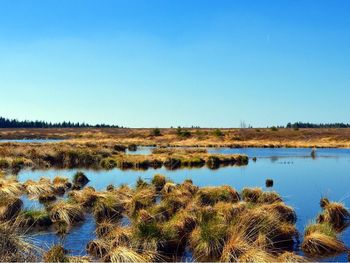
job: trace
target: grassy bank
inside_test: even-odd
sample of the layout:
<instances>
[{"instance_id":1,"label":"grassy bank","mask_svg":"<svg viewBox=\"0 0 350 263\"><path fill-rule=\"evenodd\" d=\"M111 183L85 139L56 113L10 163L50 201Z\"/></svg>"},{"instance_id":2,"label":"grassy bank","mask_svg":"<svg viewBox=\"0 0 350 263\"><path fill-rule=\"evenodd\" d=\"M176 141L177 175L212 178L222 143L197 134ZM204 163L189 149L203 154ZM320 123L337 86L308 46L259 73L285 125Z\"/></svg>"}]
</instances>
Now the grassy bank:
<instances>
[{"instance_id":1,"label":"grassy bank","mask_svg":"<svg viewBox=\"0 0 350 263\"><path fill-rule=\"evenodd\" d=\"M205 165L212 169L228 165L248 165L248 158L244 155L217 155L209 154L205 151L184 150L162 151L147 155L133 155L125 154L125 149L134 147L136 146L116 144L110 141L99 141L89 142L71 141L56 143L32 144L34 143L4 143L0 144L0 169L7 170L5 169L18 170L25 168L82 168L107 169L111 169L116 167L124 169L138 169L159 168L163 166L171 170L186 167L201 167Z\"/></svg>"},{"instance_id":2,"label":"grassy bank","mask_svg":"<svg viewBox=\"0 0 350 263\"><path fill-rule=\"evenodd\" d=\"M129 129L107 128L103 129L87 128L71 129L0 129L0 139L46 138L67 139L71 139L83 141L112 141L116 143L127 145L131 144L144 145L173 146L194 146L217 147L223 146L228 147L343 147L350 148L350 129L346 128L338 129L335 128L331 129L325 128L319 129L315 128L299 129L289 129L285 128L277 129L264 128L238 129L184 129L178 130L177 128L171 129Z\"/></svg>"}]
</instances>

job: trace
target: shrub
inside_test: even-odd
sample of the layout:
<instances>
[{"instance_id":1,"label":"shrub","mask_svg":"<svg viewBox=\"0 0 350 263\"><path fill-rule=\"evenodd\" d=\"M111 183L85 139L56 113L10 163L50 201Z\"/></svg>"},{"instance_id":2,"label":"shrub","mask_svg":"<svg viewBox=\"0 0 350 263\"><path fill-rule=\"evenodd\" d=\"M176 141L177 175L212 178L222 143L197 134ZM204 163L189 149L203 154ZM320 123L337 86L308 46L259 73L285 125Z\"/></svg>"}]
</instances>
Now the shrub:
<instances>
[{"instance_id":1,"label":"shrub","mask_svg":"<svg viewBox=\"0 0 350 263\"><path fill-rule=\"evenodd\" d=\"M225 135L224 134L220 129L216 129L213 131L213 135L217 137L221 137Z\"/></svg>"},{"instance_id":2,"label":"shrub","mask_svg":"<svg viewBox=\"0 0 350 263\"><path fill-rule=\"evenodd\" d=\"M151 136L161 136L161 132L159 128L155 128L151 130Z\"/></svg>"},{"instance_id":3,"label":"shrub","mask_svg":"<svg viewBox=\"0 0 350 263\"><path fill-rule=\"evenodd\" d=\"M180 127L178 127L177 130L177 135L182 138L187 138L191 137L191 132L187 130L184 130Z\"/></svg>"},{"instance_id":4,"label":"shrub","mask_svg":"<svg viewBox=\"0 0 350 263\"><path fill-rule=\"evenodd\" d=\"M271 129L271 131L278 131L278 128L275 126L273 126L269 129Z\"/></svg>"}]
</instances>

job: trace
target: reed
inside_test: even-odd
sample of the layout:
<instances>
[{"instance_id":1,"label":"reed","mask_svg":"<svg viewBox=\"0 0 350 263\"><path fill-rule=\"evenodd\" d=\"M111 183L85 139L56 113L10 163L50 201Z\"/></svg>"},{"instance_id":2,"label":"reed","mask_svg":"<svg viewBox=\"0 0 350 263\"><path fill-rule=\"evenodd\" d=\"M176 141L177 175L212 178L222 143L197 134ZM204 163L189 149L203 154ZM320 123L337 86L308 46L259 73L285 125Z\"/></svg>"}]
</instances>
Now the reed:
<instances>
[{"instance_id":1,"label":"reed","mask_svg":"<svg viewBox=\"0 0 350 263\"><path fill-rule=\"evenodd\" d=\"M62 245L53 245L50 249L43 254L43 261L46 262L58 262L56 263L63 262L69 262L69 259L67 255L67 252Z\"/></svg>"}]
</instances>

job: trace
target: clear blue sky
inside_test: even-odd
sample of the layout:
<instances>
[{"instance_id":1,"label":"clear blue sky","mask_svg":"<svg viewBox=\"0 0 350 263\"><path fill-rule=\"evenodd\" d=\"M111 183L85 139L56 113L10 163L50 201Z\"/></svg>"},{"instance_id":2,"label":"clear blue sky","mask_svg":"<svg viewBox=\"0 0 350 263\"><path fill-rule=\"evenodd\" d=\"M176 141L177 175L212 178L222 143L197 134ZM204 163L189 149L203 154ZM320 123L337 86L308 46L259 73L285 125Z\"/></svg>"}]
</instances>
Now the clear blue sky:
<instances>
[{"instance_id":1,"label":"clear blue sky","mask_svg":"<svg viewBox=\"0 0 350 263\"><path fill-rule=\"evenodd\" d=\"M350 122L350 1L330 0L326 1L318 0L270 0L228 0L139 0L110 0L0 0L0 116L22 119L36 119L52 121L84 121L92 123L111 123L134 127L160 127L196 125L203 127L238 127L241 120L254 126L280 125L290 121L332 122Z\"/></svg>"}]
</instances>

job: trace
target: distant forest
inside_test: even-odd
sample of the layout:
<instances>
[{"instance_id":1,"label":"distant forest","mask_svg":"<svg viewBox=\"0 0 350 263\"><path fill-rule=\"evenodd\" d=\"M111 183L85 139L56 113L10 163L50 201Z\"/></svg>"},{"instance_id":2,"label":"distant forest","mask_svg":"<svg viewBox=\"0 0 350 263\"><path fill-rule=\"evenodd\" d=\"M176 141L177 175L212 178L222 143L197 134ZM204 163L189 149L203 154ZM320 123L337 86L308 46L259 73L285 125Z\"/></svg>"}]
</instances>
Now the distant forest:
<instances>
[{"instance_id":1,"label":"distant forest","mask_svg":"<svg viewBox=\"0 0 350 263\"><path fill-rule=\"evenodd\" d=\"M286 126L286 128L350 128L350 124L340 123L332 123L318 124L310 123L297 122L293 123L288 123Z\"/></svg>"},{"instance_id":2,"label":"distant forest","mask_svg":"<svg viewBox=\"0 0 350 263\"><path fill-rule=\"evenodd\" d=\"M69 122L63 121L65 122L56 123L41 121L29 121L27 120L23 121L19 121L15 119L9 119L2 117L0 117L0 128L123 128L122 126L114 125L109 125L103 124L91 125L86 123L82 123L76 122L78 123Z\"/></svg>"}]
</instances>

